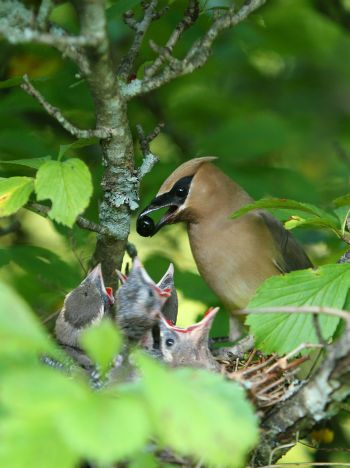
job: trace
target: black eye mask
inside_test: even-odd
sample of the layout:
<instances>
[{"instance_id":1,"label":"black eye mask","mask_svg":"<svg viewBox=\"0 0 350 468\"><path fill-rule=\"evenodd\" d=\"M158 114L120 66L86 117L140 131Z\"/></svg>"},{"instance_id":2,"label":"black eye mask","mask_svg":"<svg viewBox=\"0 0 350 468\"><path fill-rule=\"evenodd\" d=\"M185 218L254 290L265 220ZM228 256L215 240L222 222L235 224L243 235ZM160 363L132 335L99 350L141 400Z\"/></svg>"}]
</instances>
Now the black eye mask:
<instances>
[{"instance_id":1,"label":"black eye mask","mask_svg":"<svg viewBox=\"0 0 350 468\"><path fill-rule=\"evenodd\" d=\"M173 216L177 210L185 201L188 195L193 176L186 176L177 181L169 192L163 194L153 199L148 207L145 208L139 216L137 220L137 230L138 234L144 237L152 236L161 229L161 227L165 225L172 220ZM147 215L149 213L165 207L169 207L168 211L162 219L155 225L154 221Z\"/></svg>"}]
</instances>

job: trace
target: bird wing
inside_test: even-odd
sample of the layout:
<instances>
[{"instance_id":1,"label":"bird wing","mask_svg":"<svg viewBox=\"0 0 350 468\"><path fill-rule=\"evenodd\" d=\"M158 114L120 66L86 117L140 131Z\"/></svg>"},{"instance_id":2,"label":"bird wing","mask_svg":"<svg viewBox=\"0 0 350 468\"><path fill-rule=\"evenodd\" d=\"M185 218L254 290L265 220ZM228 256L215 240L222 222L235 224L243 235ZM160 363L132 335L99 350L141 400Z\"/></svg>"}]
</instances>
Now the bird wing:
<instances>
[{"instance_id":1,"label":"bird wing","mask_svg":"<svg viewBox=\"0 0 350 468\"><path fill-rule=\"evenodd\" d=\"M260 214L273 237L281 254L279 258L274 259L274 263L281 273L287 273L291 271L313 267L312 263L301 246L292 235L289 231L284 228L283 224L269 213L261 210Z\"/></svg>"}]
</instances>

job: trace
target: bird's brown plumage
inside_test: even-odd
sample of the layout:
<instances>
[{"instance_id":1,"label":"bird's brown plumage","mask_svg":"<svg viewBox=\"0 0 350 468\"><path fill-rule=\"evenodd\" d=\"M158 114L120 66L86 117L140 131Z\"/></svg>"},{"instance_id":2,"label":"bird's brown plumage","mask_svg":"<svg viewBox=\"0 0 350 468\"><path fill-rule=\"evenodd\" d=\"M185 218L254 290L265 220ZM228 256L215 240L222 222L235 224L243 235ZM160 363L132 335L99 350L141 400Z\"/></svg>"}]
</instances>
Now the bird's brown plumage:
<instances>
[{"instance_id":1,"label":"bird's brown plumage","mask_svg":"<svg viewBox=\"0 0 350 468\"><path fill-rule=\"evenodd\" d=\"M153 202L170 191L176 182L187 176L193 176L186 198L169 219L169 223L182 221L187 223L188 234L192 252L200 274L229 310L245 307L258 287L270 276L313 266L302 248L280 222L267 212L260 210L252 211L237 219L231 219L229 215L252 201L251 197L237 184L210 162L217 158L211 157L193 159L181 165L165 180Z\"/></svg>"}]
</instances>

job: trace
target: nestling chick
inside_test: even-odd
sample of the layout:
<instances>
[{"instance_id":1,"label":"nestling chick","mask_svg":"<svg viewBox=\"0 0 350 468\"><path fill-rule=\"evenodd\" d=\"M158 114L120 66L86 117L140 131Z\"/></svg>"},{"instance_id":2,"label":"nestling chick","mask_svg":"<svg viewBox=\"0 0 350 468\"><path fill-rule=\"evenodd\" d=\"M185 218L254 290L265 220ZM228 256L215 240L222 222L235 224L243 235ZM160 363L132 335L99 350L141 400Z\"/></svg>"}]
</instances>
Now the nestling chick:
<instances>
[{"instance_id":1,"label":"nestling chick","mask_svg":"<svg viewBox=\"0 0 350 468\"><path fill-rule=\"evenodd\" d=\"M90 366L90 360L80 348L79 339L83 331L88 327L99 322L108 314L110 306L114 303L114 299L111 289L105 287L101 270L101 266L99 263L88 275L79 286L69 293L65 298L63 307L58 316L55 326L55 335L57 340L64 349L69 354L83 366Z\"/></svg>"},{"instance_id":2,"label":"nestling chick","mask_svg":"<svg viewBox=\"0 0 350 468\"><path fill-rule=\"evenodd\" d=\"M175 367L180 366L185 366L205 368L214 371L219 371L219 365L212 355L209 349L209 334L211 326L219 308L210 308L201 321L187 328L181 328L173 325L163 318L160 321L160 326L161 350L164 361Z\"/></svg>"},{"instance_id":3,"label":"nestling chick","mask_svg":"<svg viewBox=\"0 0 350 468\"><path fill-rule=\"evenodd\" d=\"M163 316L174 324L176 323L178 310L178 298L177 293L174 282L174 267L171 262L167 271L156 285L163 291L170 291L170 297L166 298L161 310ZM117 270L117 274L122 285L127 281L128 277L124 274Z\"/></svg>"},{"instance_id":4,"label":"nestling chick","mask_svg":"<svg viewBox=\"0 0 350 468\"><path fill-rule=\"evenodd\" d=\"M211 163L216 157L203 157L190 160L178 167L165 181L160 188L158 194L139 216L137 226L138 233L144 236L155 235L164 225L180 222L186 222L191 249L200 274L226 307L232 312L245 307L259 286L270 276L313 266L302 248L280 222L267 212L258 209L237 219L230 219L231 214L252 201L249 195L237 184ZM168 211L155 226L148 214L164 207L169 207Z\"/></svg>"},{"instance_id":5,"label":"nestling chick","mask_svg":"<svg viewBox=\"0 0 350 468\"><path fill-rule=\"evenodd\" d=\"M162 289L151 279L142 265L138 258L135 258L132 270L116 293L116 322L130 342L136 343L140 342L158 321L161 310L165 302L171 296L171 289L168 287Z\"/></svg>"}]
</instances>

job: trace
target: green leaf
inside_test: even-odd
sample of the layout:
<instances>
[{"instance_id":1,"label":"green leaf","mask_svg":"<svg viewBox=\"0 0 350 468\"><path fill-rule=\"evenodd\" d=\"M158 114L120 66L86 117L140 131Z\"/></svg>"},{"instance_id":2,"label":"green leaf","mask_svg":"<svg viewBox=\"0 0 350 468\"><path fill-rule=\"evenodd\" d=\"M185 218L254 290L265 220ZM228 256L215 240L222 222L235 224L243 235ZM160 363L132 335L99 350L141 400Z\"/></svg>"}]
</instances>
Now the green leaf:
<instances>
[{"instance_id":1,"label":"green leaf","mask_svg":"<svg viewBox=\"0 0 350 468\"><path fill-rule=\"evenodd\" d=\"M245 398L244 390L237 384L226 381L219 375L196 369L179 369L175 371L170 371L148 357L138 354L136 360L143 375L143 383L147 406L154 424L157 437L165 447L169 447L183 455L192 455L206 465L243 467L244 460L248 452L258 440L257 420L252 408Z\"/></svg>"},{"instance_id":2,"label":"green leaf","mask_svg":"<svg viewBox=\"0 0 350 468\"><path fill-rule=\"evenodd\" d=\"M337 198L334 200L333 201L334 205L339 207L342 206L346 206L350 205L350 194L348 194Z\"/></svg>"},{"instance_id":3,"label":"green leaf","mask_svg":"<svg viewBox=\"0 0 350 468\"><path fill-rule=\"evenodd\" d=\"M0 343L1 341L0 354L12 350L16 351L20 350L24 352L32 351L37 352L51 352L53 347L49 339L30 309L27 305L10 287L5 284L0 282Z\"/></svg>"},{"instance_id":4,"label":"green leaf","mask_svg":"<svg viewBox=\"0 0 350 468\"><path fill-rule=\"evenodd\" d=\"M292 215L288 220L284 222L284 227L289 230L293 229L297 227L310 226L317 228L329 228L338 230L339 226L336 227L332 219L331 223L329 218L315 217L313 216L304 218L296 215Z\"/></svg>"},{"instance_id":5,"label":"green leaf","mask_svg":"<svg viewBox=\"0 0 350 468\"><path fill-rule=\"evenodd\" d=\"M271 277L260 287L248 306L249 309L257 309L261 307L296 306L311 305L332 307L342 309L344 305L350 286L350 264L333 264L323 266L315 270L311 269L296 271L284 275ZM290 314L258 314L248 316L246 322L255 338L257 347L266 352L276 352L280 354L287 353L302 343L318 343L315 328L310 314ZM323 338L328 339L333 336L340 319L324 314L319 314L319 320Z\"/></svg>"},{"instance_id":6,"label":"green leaf","mask_svg":"<svg viewBox=\"0 0 350 468\"><path fill-rule=\"evenodd\" d=\"M13 177L9 178L0 180L0 217L7 216L16 212L24 205L26 204L28 200L30 195L34 188L34 179L29 177Z\"/></svg>"},{"instance_id":7,"label":"green leaf","mask_svg":"<svg viewBox=\"0 0 350 468\"><path fill-rule=\"evenodd\" d=\"M123 459L136 453L143 448L151 434L151 430L146 407L136 395L126 394L109 395L101 392L96 394L92 394L88 401L81 404L76 404L73 411L66 411L58 416L62 433L69 444L83 456L104 463L111 463Z\"/></svg>"},{"instance_id":8,"label":"green leaf","mask_svg":"<svg viewBox=\"0 0 350 468\"><path fill-rule=\"evenodd\" d=\"M0 81L0 89L3 89L17 86L23 82L23 78L22 76L19 76L12 78L2 81Z\"/></svg>"},{"instance_id":9,"label":"green leaf","mask_svg":"<svg viewBox=\"0 0 350 468\"><path fill-rule=\"evenodd\" d=\"M79 466L78 459L74 449L65 444L63 438L59 432L50 421L33 416L31 419L19 415L16 417L6 417L1 420L0 427L1 436L0 453L0 466L5 467L22 468L26 467L47 468L71 468L74 466Z\"/></svg>"},{"instance_id":10,"label":"green leaf","mask_svg":"<svg viewBox=\"0 0 350 468\"><path fill-rule=\"evenodd\" d=\"M60 148L58 156L58 160L61 160L64 155L70 150L82 148L87 146L91 146L98 143L98 138L94 137L93 138L79 139L74 142L70 144L64 145L60 145Z\"/></svg>"},{"instance_id":11,"label":"green leaf","mask_svg":"<svg viewBox=\"0 0 350 468\"><path fill-rule=\"evenodd\" d=\"M82 335L80 341L81 345L87 353L98 366L102 373L105 373L109 368L113 360L117 355L120 350L122 343L121 335L113 323L109 320L105 319L99 325L88 328Z\"/></svg>"},{"instance_id":12,"label":"green leaf","mask_svg":"<svg viewBox=\"0 0 350 468\"><path fill-rule=\"evenodd\" d=\"M24 159L0 161L0 164L11 164L24 166L29 167L36 169L37 169L46 162L50 160L51 160L51 156L47 156L45 157L36 158L28 159Z\"/></svg>"},{"instance_id":13,"label":"green leaf","mask_svg":"<svg viewBox=\"0 0 350 468\"><path fill-rule=\"evenodd\" d=\"M287 229L291 229L296 226L308 224L320 227L328 227L336 230L340 229L339 223L336 217L321 209L314 205L300 202L294 200L278 198L265 198L249 204L234 212L231 216L232 219L236 219L249 212L256 209L275 209L290 210L307 213L313 215L305 218L297 216L293 216L294 219L287 221L286 226Z\"/></svg>"},{"instance_id":14,"label":"green leaf","mask_svg":"<svg viewBox=\"0 0 350 468\"><path fill-rule=\"evenodd\" d=\"M52 202L52 208L49 212L49 217L54 220L67 226L72 227L78 215L88 206L93 190L91 175L88 168L82 160L78 159L70 159L64 162L54 161L48 161L39 168L35 182L35 189L38 200L50 199Z\"/></svg>"}]
</instances>

